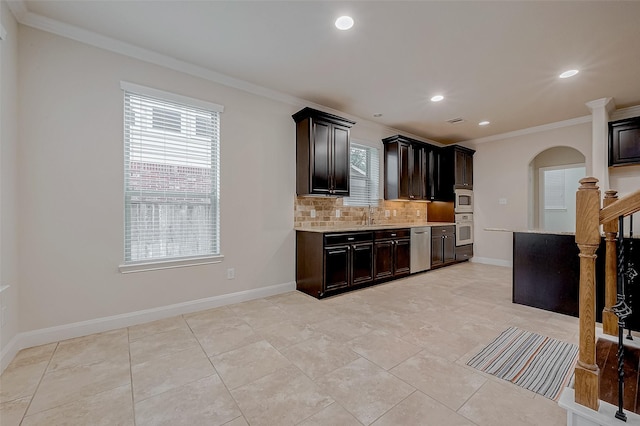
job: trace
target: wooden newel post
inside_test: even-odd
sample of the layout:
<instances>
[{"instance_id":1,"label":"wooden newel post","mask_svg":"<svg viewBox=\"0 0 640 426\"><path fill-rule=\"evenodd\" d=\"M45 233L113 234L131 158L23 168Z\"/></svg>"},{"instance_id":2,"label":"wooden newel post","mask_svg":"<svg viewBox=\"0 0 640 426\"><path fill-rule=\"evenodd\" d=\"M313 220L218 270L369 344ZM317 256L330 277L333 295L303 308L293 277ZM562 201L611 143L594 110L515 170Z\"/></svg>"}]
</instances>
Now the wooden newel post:
<instances>
[{"instance_id":1,"label":"wooden newel post","mask_svg":"<svg viewBox=\"0 0 640 426\"><path fill-rule=\"evenodd\" d=\"M606 246L605 257L605 300L602 319L603 319L603 332L609 335L618 336L618 317L613 313L612 308L617 303L617 271L616 244L618 229L618 220L613 220L603 224L603 228L605 235ZM617 191L613 190L606 190L603 203L603 207L610 205L618 200Z\"/></svg>"},{"instance_id":2,"label":"wooden newel post","mask_svg":"<svg viewBox=\"0 0 640 426\"><path fill-rule=\"evenodd\" d=\"M600 192L597 185L598 180L593 177L587 177L580 180L581 185L576 193L576 242L580 251L579 314L579 356L575 371L575 402L595 410L599 409L599 369L596 363L595 320L595 267L596 251L600 242L599 220L600 206Z\"/></svg>"}]
</instances>

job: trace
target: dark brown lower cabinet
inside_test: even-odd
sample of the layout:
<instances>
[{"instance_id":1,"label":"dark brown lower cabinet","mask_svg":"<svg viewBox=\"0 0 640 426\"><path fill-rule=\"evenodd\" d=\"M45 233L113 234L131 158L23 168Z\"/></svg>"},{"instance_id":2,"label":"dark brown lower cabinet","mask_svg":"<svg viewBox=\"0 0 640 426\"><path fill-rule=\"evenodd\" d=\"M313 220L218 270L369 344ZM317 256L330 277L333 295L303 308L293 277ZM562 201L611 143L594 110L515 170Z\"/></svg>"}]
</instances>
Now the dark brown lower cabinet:
<instances>
[{"instance_id":1,"label":"dark brown lower cabinet","mask_svg":"<svg viewBox=\"0 0 640 426\"><path fill-rule=\"evenodd\" d=\"M393 279L408 275L410 272L410 229L399 229L397 230L383 230L374 232L374 277L377 282Z\"/></svg>"},{"instance_id":2,"label":"dark brown lower cabinet","mask_svg":"<svg viewBox=\"0 0 640 426\"><path fill-rule=\"evenodd\" d=\"M455 226L437 226L432 228L431 255L431 267L433 268L446 265L456 261L455 230Z\"/></svg>"},{"instance_id":3,"label":"dark brown lower cabinet","mask_svg":"<svg viewBox=\"0 0 640 426\"><path fill-rule=\"evenodd\" d=\"M358 232L331 234L298 231L296 234L297 238L297 266L296 271L297 289L315 297L320 298L348 290L352 287L367 285L373 283L373 232Z\"/></svg>"}]
</instances>

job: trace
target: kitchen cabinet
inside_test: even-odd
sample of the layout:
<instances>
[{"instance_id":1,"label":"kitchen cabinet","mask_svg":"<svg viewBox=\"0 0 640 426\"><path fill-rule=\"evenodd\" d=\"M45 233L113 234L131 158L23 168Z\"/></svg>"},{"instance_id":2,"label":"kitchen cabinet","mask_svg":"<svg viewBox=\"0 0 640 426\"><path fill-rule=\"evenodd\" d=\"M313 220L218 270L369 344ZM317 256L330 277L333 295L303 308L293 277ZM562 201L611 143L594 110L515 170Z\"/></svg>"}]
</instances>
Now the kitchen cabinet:
<instances>
[{"instance_id":1,"label":"kitchen cabinet","mask_svg":"<svg viewBox=\"0 0 640 426\"><path fill-rule=\"evenodd\" d=\"M628 119L620 120L609 123L609 167L621 166L635 164L640 164L640 116Z\"/></svg>"},{"instance_id":2,"label":"kitchen cabinet","mask_svg":"<svg viewBox=\"0 0 640 426\"><path fill-rule=\"evenodd\" d=\"M429 158L430 152L434 147L430 145L404 136L396 135L382 140L384 145L385 163L385 199L422 200L428 200L429 186Z\"/></svg>"},{"instance_id":3,"label":"kitchen cabinet","mask_svg":"<svg viewBox=\"0 0 640 426\"><path fill-rule=\"evenodd\" d=\"M465 244L467 245L457 246L455 248L455 258L456 262L461 261L465 261L471 259L473 256L473 244Z\"/></svg>"},{"instance_id":4,"label":"kitchen cabinet","mask_svg":"<svg viewBox=\"0 0 640 426\"><path fill-rule=\"evenodd\" d=\"M442 194L441 198L445 198L453 200L455 189L473 189L473 160L474 150L459 146L454 145L443 148L443 157L441 161L441 166L440 175L442 190Z\"/></svg>"},{"instance_id":5,"label":"kitchen cabinet","mask_svg":"<svg viewBox=\"0 0 640 426\"><path fill-rule=\"evenodd\" d=\"M298 195L326 195L349 196L350 156L350 129L356 122L344 118L306 107L292 116L296 124L296 190Z\"/></svg>"},{"instance_id":6,"label":"kitchen cabinet","mask_svg":"<svg viewBox=\"0 0 640 426\"><path fill-rule=\"evenodd\" d=\"M431 251L431 267L433 268L446 265L456 261L455 230L455 226L436 226L432 228Z\"/></svg>"},{"instance_id":7,"label":"kitchen cabinet","mask_svg":"<svg viewBox=\"0 0 640 426\"><path fill-rule=\"evenodd\" d=\"M297 265L296 269L297 289L318 298L326 296L350 289L351 287L362 286L373 283L373 232L353 232L329 234L297 231L296 236Z\"/></svg>"},{"instance_id":8,"label":"kitchen cabinet","mask_svg":"<svg viewBox=\"0 0 640 426\"><path fill-rule=\"evenodd\" d=\"M446 179L447 173L447 165L445 153L440 148L435 148L429 151L428 170L428 194L427 199L431 201L454 201L454 194L447 184L448 180Z\"/></svg>"},{"instance_id":9,"label":"kitchen cabinet","mask_svg":"<svg viewBox=\"0 0 640 426\"><path fill-rule=\"evenodd\" d=\"M456 146L453 147L454 169L454 188L473 189L473 155L476 151L461 147Z\"/></svg>"},{"instance_id":10,"label":"kitchen cabinet","mask_svg":"<svg viewBox=\"0 0 640 426\"><path fill-rule=\"evenodd\" d=\"M374 278L376 282L380 282L405 276L410 273L410 229L398 229L396 230L382 230L374 232Z\"/></svg>"}]
</instances>

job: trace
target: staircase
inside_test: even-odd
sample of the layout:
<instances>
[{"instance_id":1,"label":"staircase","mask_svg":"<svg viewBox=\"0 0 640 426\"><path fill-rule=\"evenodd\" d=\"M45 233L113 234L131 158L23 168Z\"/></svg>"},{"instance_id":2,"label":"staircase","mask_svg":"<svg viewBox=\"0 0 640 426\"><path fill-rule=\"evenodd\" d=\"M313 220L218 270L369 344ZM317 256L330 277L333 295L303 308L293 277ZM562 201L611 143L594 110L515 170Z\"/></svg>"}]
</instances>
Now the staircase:
<instances>
[{"instance_id":1,"label":"staircase","mask_svg":"<svg viewBox=\"0 0 640 426\"><path fill-rule=\"evenodd\" d=\"M595 267L596 251L600 243L600 226L603 226L606 244L605 259L605 306L603 312L603 322L602 335L610 339L616 336L618 343L624 342L624 322L631 312L627 303L625 288L626 281L634 278L625 261L623 240L624 230L624 218L640 211L640 190L618 199L616 191L607 191L601 209L601 195L595 178L587 177L580 181L581 185L576 196L576 242L580 251L579 317L580 327L579 357L575 370L575 381L573 389L567 387L560 399L559 404L567 410L567 426L621 425L625 424L640 425L640 415L623 410L624 366L624 345L619 345L617 354L618 406L600 400L600 370L596 361L595 284Z\"/></svg>"}]
</instances>

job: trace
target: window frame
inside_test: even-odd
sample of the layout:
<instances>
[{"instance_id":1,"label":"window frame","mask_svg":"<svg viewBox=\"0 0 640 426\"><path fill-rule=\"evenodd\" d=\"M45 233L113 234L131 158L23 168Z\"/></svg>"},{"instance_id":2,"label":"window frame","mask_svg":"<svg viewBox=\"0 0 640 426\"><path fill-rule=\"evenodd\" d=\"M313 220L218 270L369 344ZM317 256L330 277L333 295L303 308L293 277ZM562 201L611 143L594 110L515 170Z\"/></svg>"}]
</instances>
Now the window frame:
<instances>
[{"instance_id":1,"label":"window frame","mask_svg":"<svg viewBox=\"0 0 640 426\"><path fill-rule=\"evenodd\" d=\"M224 257L221 252L220 241L220 211L219 207L220 177L219 163L220 149L219 124L218 122L218 138L214 143L218 166L213 181L213 194L218 194L211 197L212 207L215 203L215 225L218 229L214 231L214 245L217 249L217 253L210 253L199 255L156 258L131 261L125 260L119 267L120 273L129 273L217 263L221 262ZM127 93L153 98L163 101L204 110L214 113L221 114L224 110L224 106L205 101L122 81L120 85L125 98ZM130 196L123 185L124 238L123 243L127 242L128 213L128 204L125 198ZM198 139L197 118L193 122L193 129L187 129L193 132L193 139ZM124 148L127 144L127 123L123 122L124 132L123 136ZM151 132L158 129L153 122L148 124ZM126 249L123 244L123 259L126 259ZM123 111L123 121L127 117ZM185 128L181 124L181 129Z\"/></svg>"},{"instance_id":2,"label":"window frame","mask_svg":"<svg viewBox=\"0 0 640 426\"><path fill-rule=\"evenodd\" d=\"M363 142L351 140L349 154L349 175L351 192L353 192L354 185L352 185L353 179L364 181L367 188L368 195L367 200L360 201L352 196L346 197L343 198L343 205L353 207L377 207L380 203L380 152L379 148L367 144ZM351 154L351 148L355 148L360 149L365 149L367 153L367 164L366 177L362 178L354 177L352 173ZM377 158L377 164L374 166L374 159L372 154L375 150ZM377 169L377 174L375 182L372 178L373 172ZM370 198L371 193L375 190L376 199Z\"/></svg>"}]
</instances>

